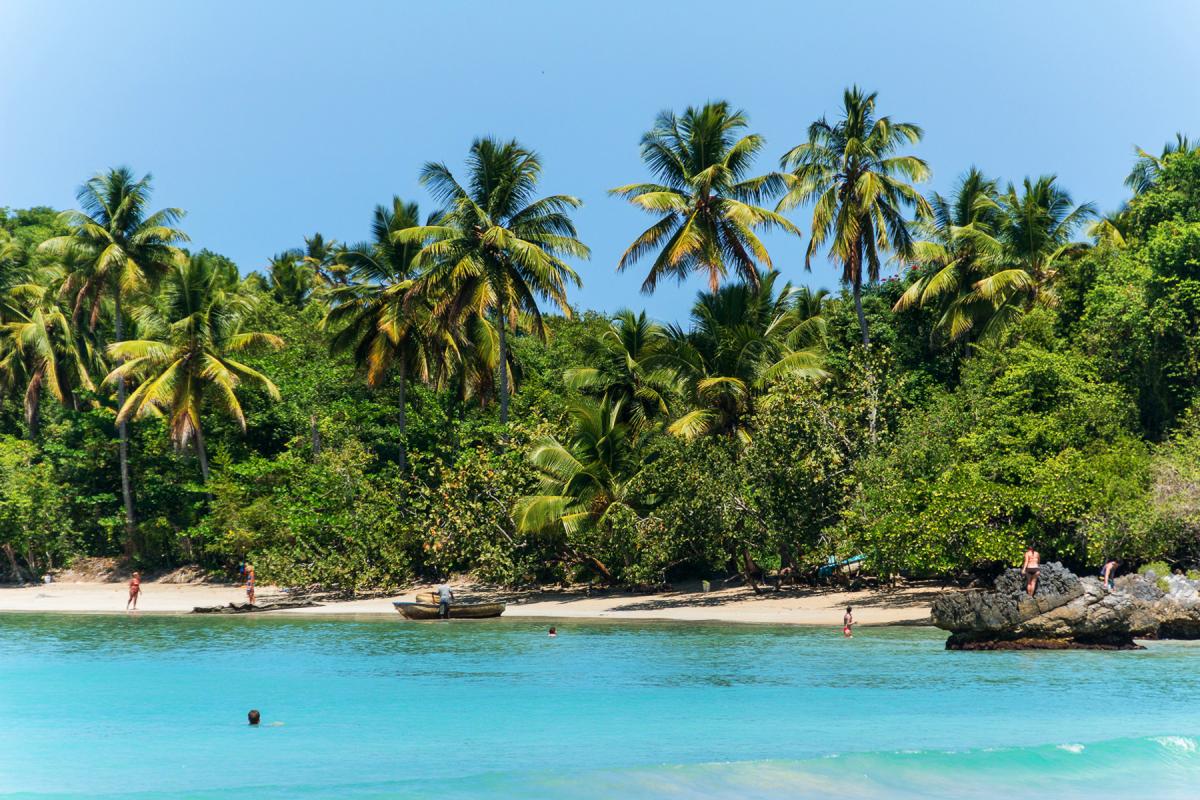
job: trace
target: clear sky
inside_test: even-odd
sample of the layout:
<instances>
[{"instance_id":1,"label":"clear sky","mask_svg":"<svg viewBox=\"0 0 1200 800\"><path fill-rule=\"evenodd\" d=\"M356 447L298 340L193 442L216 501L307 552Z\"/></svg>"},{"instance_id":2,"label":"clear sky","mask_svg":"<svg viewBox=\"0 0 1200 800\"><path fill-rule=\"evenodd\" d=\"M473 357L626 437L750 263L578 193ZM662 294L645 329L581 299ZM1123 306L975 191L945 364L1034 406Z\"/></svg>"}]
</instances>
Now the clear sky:
<instances>
[{"instance_id":1,"label":"clear sky","mask_svg":"<svg viewBox=\"0 0 1200 800\"><path fill-rule=\"evenodd\" d=\"M809 121L836 110L843 87L855 82L880 92L880 111L927 129L919 152L934 169L930 188L945 189L972 163L1006 180L1053 171L1076 198L1109 209L1120 204L1135 143L1156 151L1178 129L1200 136L1200 2L1150 2L794 2L563 2L269 2L214 0L191 2L0 0L0 206L72 206L76 187L92 173L121 163L155 175L155 206L181 206L193 244L227 254L247 272L314 231L351 242L365 236L372 207L396 194L433 208L415 178L424 161L444 161L457 170L474 136L516 137L543 155L545 192L576 194L586 202L577 222L594 258L578 266L586 284L573 301L587 308L645 307L662 320L683 319L698 283L663 287L652 298L638 295L642 273L615 274L617 256L651 218L605 193L614 185L644 179L637 142L658 111L721 98L745 109L768 143L763 171L800 140ZM769 239L775 265L792 281L834 287L837 275L824 263L804 274L801 241Z\"/></svg>"}]
</instances>

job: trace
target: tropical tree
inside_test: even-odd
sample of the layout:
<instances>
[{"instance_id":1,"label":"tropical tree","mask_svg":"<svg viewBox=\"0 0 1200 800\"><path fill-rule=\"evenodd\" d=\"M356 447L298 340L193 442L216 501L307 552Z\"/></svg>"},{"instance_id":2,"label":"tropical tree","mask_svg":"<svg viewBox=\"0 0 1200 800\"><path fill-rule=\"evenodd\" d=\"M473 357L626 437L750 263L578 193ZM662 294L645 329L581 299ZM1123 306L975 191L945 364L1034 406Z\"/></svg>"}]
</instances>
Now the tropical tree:
<instances>
[{"instance_id":1,"label":"tropical tree","mask_svg":"<svg viewBox=\"0 0 1200 800\"><path fill-rule=\"evenodd\" d=\"M202 422L205 400L214 398L245 431L246 423L239 392L245 383L254 386L279 400L278 388L266 375L234 359L234 355L258 346L279 349L284 341L275 334L242 331L242 325L255 306L254 299L210 257L198 255L170 267L153 302L137 308L133 314L140 338L111 344L107 351L119 364L107 375L106 382L135 381L139 383L119 410L118 422L145 416L167 416L171 440L180 452L194 444L204 482L208 480L209 469Z\"/></svg>"},{"instance_id":2,"label":"tropical tree","mask_svg":"<svg viewBox=\"0 0 1200 800\"><path fill-rule=\"evenodd\" d=\"M568 369L563 376L569 387L597 393L619 404L625 422L629 422L636 433L654 421L668 417L670 402L678 392L678 375L669 363L671 342L666 328L648 319L644 311L637 314L629 310L618 311L600 336L584 343L584 362L590 365Z\"/></svg>"},{"instance_id":3,"label":"tropical tree","mask_svg":"<svg viewBox=\"0 0 1200 800\"><path fill-rule=\"evenodd\" d=\"M1062 262L1086 249L1088 244L1072 240L1074 235L1096 212L1091 202L1075 206L1069 194L1056 183L1056 176L1044 175L1035 180L1025 179L1020 191L1012 183L996 202L995 235L980 231L971 234L975 245L985 251L993 266L989 274L976 284L976 296L987 304L986 319L980 331L981 338L994 339L1025 312L1036 305L1053 306L1058 302L1054 287Z\"/></svg>"},{"instance_id":4,"label":"tropical tree","mask_svg":"<svg viewBox=\"0 0 1200 800\"><path fill-rule=\"evenodd\" d=\"M1159 177L1165 160L1173 154L1191 152L1200 150L1200 143L1193 143L1182 132L1176 132L1174 141L1165 143L1160 154L1156 157L1139 147L1135 148L1137 159L1125 181L1125 185L1134 191L1134 195L1141 195L1153 188Z\"/></svg>"},{"instance_id":5,"label":"tropical tree","mask_svg":"<svg viewBox=\"0 0 1200 800\"><path fill-rule=\"evenodd\" d=\"M184 214L178 207L149 212L152 176L148 173L139 179L125 166L92 176L77 193L80 210L63 212L59 221L71 228L70 235L50 238L40 246L42 250L70 261L78 267L64 282L64 294L73 298L72 319L77 322L86 312L90 329L96 329L106 299L112 299L113 341L118 344L124 340L124 302L130 295L147 289L154 280L184 258L176 245L187 240L186 235L175 226ZM128 418L118 414L119 459L125 516L126 549L132 555L136 520L128 455ZM126 406L126 382L121 374L116 381L118 409Z\"/></svg>"},{"instance_id":6,"label":"tropical tree","mask_svg":"<svg viewBox=\"0 0 1200 800\"><path fill-rule=\"evenodd\" d=\"M930 201L932 216L912 222L914 237L912 252L914 267L919 273L896 302L893 310L900 312L915 307L935 307L938 314L934 329L953 341L967 335L990 316L992 304L981 297L976 290L977 283L987 276L991 268L987 250L980 252L979 238L995 236L999 211L996 201L998 190L996 182L972 167L968 172L961 176L949 197L934 192Z\"/></svg>"},{"instance_id":7,"label":"tropical tree","mask_svg":"<svg viewBox=\"0 0 1200 800\"><path fill-rule=\"evenodd\" d=\"M399 463L402 469L407 469L406 417L406 388L410 375L427 382L436 372L443 353L452 352L453 340L439 337L432 327L427 299L412 293L413 283L412 262L420 247L419 241L400 242L395 234L420 225L418 206L394 196L390 206L380 205L374 209L371 240L347 248L337 255L337 266L347 278L329 292L330 308L322 325L334 331L330 343L332 352L350 352L358 366L365 371L368 387L379 388L394 367L399 387ZM438 346L449 342L450 348Z\"/></svg>"},{"instance_id":8,"label":"tropical tree","mask_svg":"<svg viewBox=\"0 0 1200 800\"><path fill-rule=\"evenodd\" d=\"M670 424L669 432L688 438L714 433L732 436L745 444L750 438L748 423L754 412L755 398L773 381L784 377L815 378L824 376L825 324L821 316L805 316L817 307L809 293L786 284L776 293L777 272L766 273L759 284L738 283L700 294L691 312L692 328L686 332L677 326L668 329L672 344L672 362L686 388L687 395L696 407Z\"/></svg>"},{"instance_id":9,"label":"tropical tree","mask_svg":"<svg viewBox=\"0 0 1200 800\"><path fill-rule=\"evenodd\" d=\"M0 327L0 380L7 388L22 389L25 418L31 441L38 438L41 401L47 391L63 405L78 409L77 388L95 390L88 367L96 363L95 354L84 337L78 336L66 311L60 305L58 291L64 277L62 269L55 266L43 269L29 282L9 289L11 319Z\"/></svg>"},{"instance_id":10,"label":"tropical tree","mask_svg":"<svg viewBox=\"0 0 1200 800\"><path fill-rule=\"evenodd\" d=\"M428 163L422 170L421 181L445 207L433 224L408 228L392 234L398 245L422 244L412 263L420 273L412 291L433 298L433 315L442 320L491 319L498 335L496 346L501 423L507 423L509 399L508 337L524 315L533 333L544 339L547 333L537 299L551 300L566 317L571 314L566 295L568 284L581 285L580 279L563 257L587 258L590 250L580 242L569 212L582 205L576 197L556 195L535 199L542 166L537 155L514 141L503 142L488 138L473 141L467 158L468 176L464 186L443 163Z\"/></svg>"},{"instance_id":11,"label":"tropical tree","mask_svg":"<svg viewBox=\"0 0 1200 800\"><path fill-rule=\"evenodd\" d=\"M269 260L267 279L272 295L277 302L299 308L305 306L315 287L316 273L302 258L297 251L289 250L275 255Z\"/></svg>"},{"instance_id":12,"label":"tropical tree","mask_svg":"<svg viewBox=\"0 0 1200 800\"><path fill-rule=\"evenodd\" d=\"M627 199L634 205L661 218L635 239L617 263L620 272L657 250L641 291L651 294L664 277L682 281L693 273L706 274L710 291L715 291L732 269L746 283L755 284L759 279L759 269L773 270L771 259L757 232L778 229L799 236L801 232L786 218L757 204L782 192L782 177L774 173L753 177L749 176L754 159L766 142L759 134L743 133L748 124L746 114L721 101L687 109L680 118L668 110L660 113L653 128L642 136L641 155L658 183L630 183L613 189L610 193Z\"/></svg>"},{"instance_id":13,"label":"tropical tree","mask_svg":"<svg viewBox=\"0 0 1200 800\"><path fill-rule=\"evenodd\" d=\"M851 287L864 344L871 342L861 299L863 280L878 282L881 263L888 253L905 260L912 256L913 242L905 211L912 208L920 218L932 215L929 205L912 184L926 180L930 171L922 158L897 153L902 146L919 142L923 134L920 127L912 123L895 123L887 116L876 117L876 93L866 94L856 86L844 91L842 117L832 125L823 117L809 126L808 140L787 152L781 160L788 189L776 211L786 211L802 204L813 204L812 231L806 254L805 269L810 269L813 256L827 244L830 256L842 266L842 283Z\"/></svg>"},{"instance_id":14,"label":"tropical tree","mask_svg":"<svg viewBox=\"0 0 1200 800\"><path fill-rule=\"evenodd\" d=\"M349 279L347 265L337 257L344 248L335 240L326 238L318 232L304 239L305 245L303 249L295 251L298 258L312 273L318 281L326 286L344 285Z\"/></svg>"},{"instance_id":15,"label":"tropical tree","mask_svg":"<svg viewBox=\"0 0 1200 800\"><path fill-rule=\"evenodd\" d=\"M606 397L598 401L585 399L574 403L570 408L571 426L570 437L565 445L552 437L540 437L532 443L529 460L540 474L542 494L522 497L515 504L514 516L518 530L533 533L551 533L562 537L563 546L575 560L586 563L611 582L612 576L607 566L592 554L580 553L571 549L572 535L584 529L604 525L608 515L619 507L636 513L639 509L630 486L640 474L643 464L629 425L622 421L621 403Z\"/></svg>"}]
</instances>

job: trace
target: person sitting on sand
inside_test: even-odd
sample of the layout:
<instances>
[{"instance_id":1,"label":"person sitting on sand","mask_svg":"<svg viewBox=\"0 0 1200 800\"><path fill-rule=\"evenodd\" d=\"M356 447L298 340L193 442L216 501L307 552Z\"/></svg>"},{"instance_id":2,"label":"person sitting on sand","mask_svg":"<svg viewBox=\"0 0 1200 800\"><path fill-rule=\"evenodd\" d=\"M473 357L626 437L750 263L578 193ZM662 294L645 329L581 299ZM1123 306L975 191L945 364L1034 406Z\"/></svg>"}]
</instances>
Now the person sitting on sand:
<instances>
[{"instance_id":1,"label":"person sitting on sand","mask_svg":"<svg viewBox=\"0 0 1200 800\"><path fill-rule=\"evenodd\" d=\"M1102 584L1111 591L1114 587L1114 577L1119 564L1118 560L1114 558L1108 558L1104 564L1101 571Z\"/></svg>"},{"instance_id":2,"label":"person sitting on sand","mask_svg":"<svg viewBox=\"0 0 1200 800\"><path fill-rule=\"evenodd\" d=\"M261 716L259 710L253 709L248 712L248 721L250 726L257 726L260 724Z\"/></svg>"},{"instance_id":3,"label":"person sitting on sand","mask_svg":"<svg viewBox=\"0 0 1200 800\"><path fill-rule=\"evenodd\" d=\"M137 610L137 601L140 594L140 572L135 571L129 584L129 598L127 602L127 611L129 611L132 604L132 610Z\"/></svg>"},{"instance_id":4,"label":"person sitting on sand","mask_svg":"<svg viewBox=\"0 0 1200 800\"><path fill-rule=\"evenodd\" d=\"M437 592L439 596L439 618L448 619L450 615L450 607L454 597L453 592L448 585L442 584L437 587Z\"/></svg>"},{"instance_id":5,"label":"person sitting on sand","mask_svg":"<svg viewBox=\"0 0 1200 800\"><path fill-rule=\"evenodd\" d=\"M1037 588L1040 565L1040 555L1031 542L1025 551L1022 568L1022 571L1025 576L1027 584L1026 589L1028 596L1033 597Z\"/></svg>"},{"instance_id":6,"label":"person sitting on sand","mask_svg":"<svg viewBox=\"0 0 1200 800\"><path fill-rule=\"evenodd\" d=\"M245 590L248 597L249 605L253 606L255 602L255 573L252 565L247 564L245 568Z\"/></svg>"},{"instance_id":7,"label":"person sitting on sand","mask_svg":"<svg viewBox=\"0 0 1200 800\"><path fill-rule=\"evenodd\" d=\"M843 634L845 638L852 638L852 627L855 623L853 617L851 607L847 607L844 617Z\"/></svg>"}]
</instances>

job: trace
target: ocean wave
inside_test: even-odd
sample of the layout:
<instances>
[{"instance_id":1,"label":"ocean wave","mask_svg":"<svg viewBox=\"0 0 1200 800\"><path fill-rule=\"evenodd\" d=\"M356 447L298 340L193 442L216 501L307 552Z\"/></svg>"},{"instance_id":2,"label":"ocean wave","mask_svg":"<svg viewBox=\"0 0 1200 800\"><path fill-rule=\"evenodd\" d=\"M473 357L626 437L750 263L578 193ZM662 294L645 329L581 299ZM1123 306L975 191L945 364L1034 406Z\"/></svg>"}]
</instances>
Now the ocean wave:
<instances>
[{"instance_id":1,"label":"ocean wave","mask_svg":"<svg viewBox=\"0 0 1200 800\"><path fill-rule=\"evenodd\" d=\"M800 797L816 800L951 800L997 800L1001 798L1043 796L1069 800L1095 797L1098 785L1108 797L1154 796L1158 800L1192 799L1200 776L1200 748L1196 737L1177 735L1005 748L830 753L809 759L659 765L588 771L495 772L451 779L320 785L244 785L242 792L268 800L287 798L422 798L434 795L449 800L523 797L532 800L597 800L620 796L641 798L769 800ZM202 800L228 797L228 790L196 789L176 795L160 792L122 793L123 798L180 796ZM38 800L49 800L53 795L38 794Z\"/></svg>"}]
</instances>

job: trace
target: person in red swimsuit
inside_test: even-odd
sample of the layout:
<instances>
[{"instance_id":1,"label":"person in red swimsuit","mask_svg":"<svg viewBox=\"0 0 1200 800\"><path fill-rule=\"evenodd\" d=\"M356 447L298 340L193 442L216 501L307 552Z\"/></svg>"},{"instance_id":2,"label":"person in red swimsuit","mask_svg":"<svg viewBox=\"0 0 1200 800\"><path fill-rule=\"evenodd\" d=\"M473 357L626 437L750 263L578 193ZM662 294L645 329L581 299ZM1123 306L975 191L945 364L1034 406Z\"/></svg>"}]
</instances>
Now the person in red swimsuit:
<instances>
[{"instance_id":1,"label":"person in red swimsuit","mask_svg":"<svg viewBox=\"0 0 1200 800\"><path fill-rule=\"evenodd\" d=\"M844 621L843 634L845 638L853 638L852 627L855 623L853 617L851 607L847 607L844 617Z\"/></svg>"},{"instance_id":2,"label":"person in red swimsuit","mask_svg":"<svg viewBox=\"0 0 1200 800\"><path fill-rule=\"evenodd\" d=\"M132 610L137 610L137 601L140 594L140 572L135 571L129 584L129 598L127 602L127 612L132 606Z\"/></svg>"}]
</instances>

